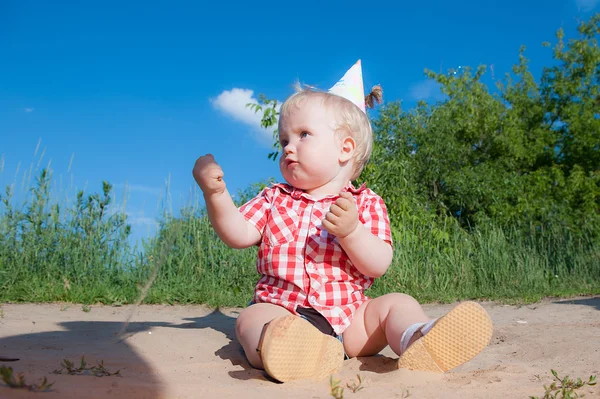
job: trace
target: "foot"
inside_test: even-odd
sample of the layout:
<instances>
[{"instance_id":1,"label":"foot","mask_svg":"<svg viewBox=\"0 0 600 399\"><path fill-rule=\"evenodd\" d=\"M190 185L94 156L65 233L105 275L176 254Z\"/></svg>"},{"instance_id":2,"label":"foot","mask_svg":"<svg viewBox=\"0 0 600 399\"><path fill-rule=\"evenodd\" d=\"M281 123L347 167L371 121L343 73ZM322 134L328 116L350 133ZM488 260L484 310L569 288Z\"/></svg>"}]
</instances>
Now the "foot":
<instances>
[{"instance_id":1,"label":"foot","mask_svg":"<svg viewBox=\"0 0 600 399\"><path fill-rule=\"evenodd\" d=\"M291 315L277 318L266 325L261 338L258 349L266 372L274 379L283 382L301 379L313 379L318 380L323 379L337 372L342 366L344 358L344 349L342 343L334 337L324 334L307 321L299 317Z\"/></svg>"},{"instance_id":2,"label":"foot","mask_svg":"<svg viewBox=\"0 0 600 399\"><path fill-rule=\"evenodd\" d=\"M444 373L470 360L479 354L490 342L493 329L492 321L486 311L478 304L474 302L463 302L437 321L430 331L413 342L401 356L397 364L398 368Z\"/></svg>"}]
</instances>

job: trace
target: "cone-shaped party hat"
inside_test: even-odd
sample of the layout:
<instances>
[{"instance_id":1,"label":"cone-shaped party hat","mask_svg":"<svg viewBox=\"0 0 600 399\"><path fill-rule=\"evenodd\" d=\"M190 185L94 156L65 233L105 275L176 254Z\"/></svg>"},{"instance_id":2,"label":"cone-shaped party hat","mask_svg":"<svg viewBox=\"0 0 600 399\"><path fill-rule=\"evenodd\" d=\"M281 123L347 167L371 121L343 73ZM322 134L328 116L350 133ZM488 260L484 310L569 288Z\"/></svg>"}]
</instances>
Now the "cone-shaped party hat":
<instances>
[{"instance_id":1,"label":"cone-shaped party hat","mask_svg":"<svg viewBox=\"0 0 600 399\"><path fill-rule=\"evenodd\" d=\"M338 95L347 99L359 107L362 111L366 113L365 106L365 99L361 65L361 60L358 60L345 74L334 86L329 89L329 93Z\"/></svg>"}]
</instances>

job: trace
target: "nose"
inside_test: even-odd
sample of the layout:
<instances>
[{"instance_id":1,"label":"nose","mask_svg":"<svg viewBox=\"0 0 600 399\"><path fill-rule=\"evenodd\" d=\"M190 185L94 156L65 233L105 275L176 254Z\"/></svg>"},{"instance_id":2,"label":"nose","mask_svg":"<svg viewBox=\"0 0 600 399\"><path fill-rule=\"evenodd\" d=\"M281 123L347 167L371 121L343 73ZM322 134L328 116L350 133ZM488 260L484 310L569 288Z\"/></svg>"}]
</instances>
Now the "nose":
<instances>
[{"instance_id":1,"label":"nose","mask_svg":"<svg viewBox=\"0 0 600 399\"><path fill-rule=\"evenodd\" d=\"M295 150L294 146L288 143L283 149L283 151L285 155L290 155L288 154L294 153Z\"/></svg>"}]
</instances>

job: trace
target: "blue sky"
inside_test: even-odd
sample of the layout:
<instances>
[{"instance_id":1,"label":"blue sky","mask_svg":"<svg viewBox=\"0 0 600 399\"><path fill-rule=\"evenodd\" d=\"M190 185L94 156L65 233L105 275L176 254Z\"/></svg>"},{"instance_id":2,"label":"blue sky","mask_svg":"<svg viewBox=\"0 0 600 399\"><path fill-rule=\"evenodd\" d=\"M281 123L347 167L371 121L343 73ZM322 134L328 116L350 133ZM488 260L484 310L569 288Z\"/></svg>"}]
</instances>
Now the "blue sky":
<instances>
[{"instance_id":1,"label":"blue sky","mask_svg":"<svg viewBox=\"0 0 600 399\"><path fill-rule=\"evenodd\" d=\"M259 117L243 106L261 93L281 101L291 94L295 80L328 89L357 59L361 58L366 89L377 83L383 85L385 101L401 100L408 110L420 99L436 101L440 91L422 75L425 68L440 71L466 66L488 65L486 80L501 79L517 60L520 45L526 45L530 66L536 77L551 60L551 50L541 47L543 41L555 42L555 31L561 27L573 38L578 21L586 20L600 7L600 0L560 0L448 1L428 0L416 2L327 0L294 2L202 1L105 1L101 2L2 0L0 10L0 187L15 183L17 194L23 195L22 185L50 162L54 178L56 198L73 198L77 189L100 193L103 179L115 186L116 206L127 213L134 232L133 240L154 233L156 211L167 197L175 213L197 192L191 173L196 157L211 152L224 169L226 182L232 192L269 177L281 178L276 163L266 158L271 146L270 132L259 129Z\"/></svg>"}]
</instances>

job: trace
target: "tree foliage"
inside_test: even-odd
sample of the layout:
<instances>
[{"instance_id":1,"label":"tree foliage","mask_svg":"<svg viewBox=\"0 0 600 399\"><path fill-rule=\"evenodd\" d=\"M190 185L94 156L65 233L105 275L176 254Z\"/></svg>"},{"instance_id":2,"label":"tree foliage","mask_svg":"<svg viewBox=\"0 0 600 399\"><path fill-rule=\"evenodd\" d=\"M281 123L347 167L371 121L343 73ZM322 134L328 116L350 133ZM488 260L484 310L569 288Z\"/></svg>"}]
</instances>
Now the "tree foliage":
<instances>
[{"instance_id":1,"label":"tree foliage","mask_svg":"<svg viewBox=\"0 0 600 399\"><path fill-rule=\"evenodd\" d=\"M579 37L566 41L562 29L557 31L557 42L552 49L554 62L543 70L538 82L529 69L524 46L520 49L518 61L509 75L492 90L483 81L486 67L463 68L462 72L438 73L426 71L427 76L438 83L445 98L432 105L422 100L414 109L403 110L400 102L392 102L382 107L372 121L374 128L374 149L372 157L360 178L384 197L395 225L420 223L440 225L456 224L466 229L492 224L530 231L565 229L575 232L600 230L600 51L597 40L600 32L600 14L578 26ZM263 126L268 127L276 123L276 114L272 106L264 111ZM273 103L263 98L262 104L268 106Z\"/></svg>"},{"instance_id":2,"label":"tree foliage","mask_svg":"<svg viewBox=\"0 0 600 399\"><path fill-rule=\"evenodd\" d=\"M245 106L255 111L255 113L262 111L263 115L261 119L261 127L268 129L269 128L277 125L278 121L279 111L278 101L269 99L261 93L258 97L259 103L249 103ZM274 129L273 134L274 143L272 147L273 149L268 155L269 160L270 159L276 160L281 149L278 137L278 129Z\"/></svg>"}]
</instances>

